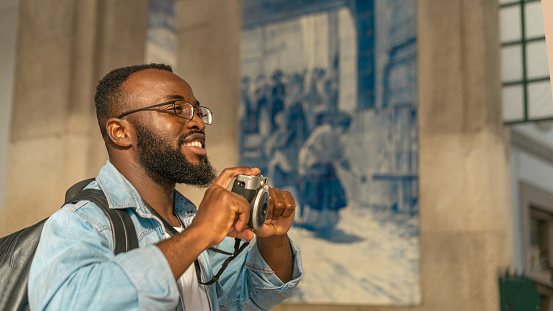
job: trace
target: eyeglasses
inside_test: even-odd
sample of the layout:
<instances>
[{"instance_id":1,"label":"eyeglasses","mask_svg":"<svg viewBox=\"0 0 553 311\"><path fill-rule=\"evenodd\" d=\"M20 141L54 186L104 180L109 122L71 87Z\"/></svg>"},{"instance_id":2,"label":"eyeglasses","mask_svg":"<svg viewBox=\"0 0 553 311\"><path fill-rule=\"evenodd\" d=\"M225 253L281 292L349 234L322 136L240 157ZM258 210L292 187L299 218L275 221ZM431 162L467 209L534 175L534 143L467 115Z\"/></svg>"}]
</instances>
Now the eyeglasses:
<instances>
[{"instance_id":1,"label":"eyeglasses","mask_svg":"<svg viewBox=\"0 0 553 311\"><path fill-rule=\"evenodd\" d=\"M149 110L153 108L162 106L166 105L168 106L165 111L161 110L156 110L160 112L165 112L172 111L175 116L189 120L193 119L195 111L197 111L197 114L206 125L212 124L212 113L210 109L203 106L199 106L195 107L190 103L183 101L178 100L176 101L171 101L158 104L137 109L126 112L118 116L119 119L130 114L141 111L145 110Z\"/></svg>"}]
</instances>

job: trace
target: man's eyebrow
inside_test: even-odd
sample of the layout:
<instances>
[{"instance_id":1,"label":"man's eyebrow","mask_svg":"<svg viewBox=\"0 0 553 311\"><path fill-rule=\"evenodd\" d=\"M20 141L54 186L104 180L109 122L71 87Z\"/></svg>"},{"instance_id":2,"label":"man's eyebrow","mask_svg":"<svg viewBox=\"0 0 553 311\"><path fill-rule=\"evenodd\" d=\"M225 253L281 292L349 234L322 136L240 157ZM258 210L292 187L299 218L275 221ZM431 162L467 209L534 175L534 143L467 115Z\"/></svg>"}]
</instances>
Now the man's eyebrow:
<instances>
[{"instance_id":1,"label":"man's eyebrow","mask_svg":"<svg viewBox=\"0 0 553 311\"><path fill-rule=\"evenodd\" d=\"M186 101L183 99L185 98L179 95L169 95L165 98L171 100L179 100Z\"/></svg>"},{"instance_id":2,"label":"man's eyebrow","mask_svg":"<svg viewBox=\"0 0 553 311\"><path fill-rule=\"evenodd\" d=\"M169 100L180 100L188 102L180 95L170 95L166 97ZM199 101L191 102L194 106L198 106L200 105Z\"/></svg>"}]
</instances>

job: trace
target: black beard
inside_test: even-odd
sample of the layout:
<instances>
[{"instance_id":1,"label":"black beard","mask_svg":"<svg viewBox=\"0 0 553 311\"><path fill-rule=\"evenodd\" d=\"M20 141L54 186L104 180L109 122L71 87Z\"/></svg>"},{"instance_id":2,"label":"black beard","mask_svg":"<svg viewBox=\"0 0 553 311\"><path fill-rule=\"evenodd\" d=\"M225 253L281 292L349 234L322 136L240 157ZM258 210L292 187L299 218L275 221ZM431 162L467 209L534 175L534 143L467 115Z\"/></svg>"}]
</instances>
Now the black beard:
<instances>
[{"instance_id":1,"label":"black beard","mask_svg":"<svg viewBox=\"0 0 553 311\"><path fill-rule=\"evenodd\" d=\"M156 136L148 129L140 125L136 125L137 141L140 162L146 169L150 177L161 184L172 183L170 184L181 183L200 188L206 187L212 184L216 177L216 173L207 156L198 156L199 160L199 164L193 164L181 153L180 149L176 149L166 143ZM179 138L179 147L187 136L201 131L193 131Z\"/></svg>"}]
</instances>

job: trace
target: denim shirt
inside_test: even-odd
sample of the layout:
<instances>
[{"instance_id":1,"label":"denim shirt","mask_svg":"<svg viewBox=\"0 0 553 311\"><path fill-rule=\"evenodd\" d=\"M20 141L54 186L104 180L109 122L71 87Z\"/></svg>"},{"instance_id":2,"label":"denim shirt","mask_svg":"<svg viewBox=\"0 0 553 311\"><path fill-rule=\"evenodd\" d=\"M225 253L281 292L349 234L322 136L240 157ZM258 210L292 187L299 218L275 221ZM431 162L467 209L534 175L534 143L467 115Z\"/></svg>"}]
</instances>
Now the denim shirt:
<instances>
[{"instance_id":1,"label":"denim shirt","mask_svg":"<svg viewBox=\"0 0 553 311\"><path fill-rule=\"evenodd\" d=\"M181 309L179 290L167 260L155 244L163 239L165 230L161 221L148 211L137 191L117 170L108 160L95 180L87 188L101 189L105 193L110 209L127 209L135 226L139 243L139 248L115 256L111 227L108 219L98 206L89 201L82 201L64 206L47 220L29 274L29 302L32 310L172 310ZM207 290L212 310L269 310L290 296L303 275L300 250L290 241L294 258L292 280L284 284L274 273L262 257L255 243L233 260L217 282L209 286ZM210 280L228 256L210 251L203 251L198 258L203 280ZM174 207L177 215L186 226L191 223L196 212L196 206L175 190ZM227 238L216 247L228 252L234 252L234 239Z\"/></svg>"}]
</instances>

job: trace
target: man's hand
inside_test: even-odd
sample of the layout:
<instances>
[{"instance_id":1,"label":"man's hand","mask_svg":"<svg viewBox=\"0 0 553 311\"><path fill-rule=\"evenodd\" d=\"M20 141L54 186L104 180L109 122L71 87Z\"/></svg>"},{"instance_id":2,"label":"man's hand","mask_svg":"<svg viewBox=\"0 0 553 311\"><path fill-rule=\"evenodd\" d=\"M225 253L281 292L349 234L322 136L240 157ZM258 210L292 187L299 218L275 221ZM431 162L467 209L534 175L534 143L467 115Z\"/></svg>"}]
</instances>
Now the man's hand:
<instances>
[{"instance_id":1,"label":"man's hand","mask_svg":"<svg viewBox=\"0 0 553 311\"><path fill-rule=\"evenodd\" d=\"M229 184L234 177L238 175L260 175L260 170L256 168L238 167L225 169L210 187L205 191L203 199L199 206L195 219L189 229L200 228L205 235L204 238L208 240L209 246L213 246L219 243L227 236L250 240L254 237L251 229L243 229L248 224L250 213L250 206L248 201L243 197L236 193L227 190Z\"/></svg>"},{"instance_id":2,"label":"man's hand","mask_svg":"<svg viewBox=\"0 0 553 311\"><path fill-rule=\"evenodd\" d=\"M290 192L286 191L282 191L278 188L269 188L269 194L270 198L269 203L269 208L266 220L264 226L255 232L258 237L267 237L277 235L285 235L290 229L294 219L296 204Z\"/></svg>"},{"instance_id":3,"label":"man's hand","mask_svg":"<svg viewBox=\"0 0 553 311\"><path fill-rule=\"evenodd\" d=\"M164 240L157 244L169 263L175 279L179 278L194 261L202 251L221 242L227 236L250 240L254 237L252 229L244 229L249 220L250 206L248 201L240 195L227 190L228 185L232 178L238 175L259 175L261 170L242 167L225 169L212 185L206 191L195 218L191 225L181 233L169 239Z\"/></svg>"},{"instance_id":4,"label":"man's hand","mask_svg":"<svg viewBox=\"0 0 553 311\"><path fill-rule=\"evenodd\" d=\"M257 243L259 251L267 263L273 270L280 280L285 283L291 280L292 276L293 262L292 250L287 235L294 219L296 204L291 194L286 191L282 191L278 188L270 188L269 191L270 196L268 216L263 227L255 232L257 236Z\"/></svg>"},{"instance_id":5,"label":"man's hand","mask_svg":"<svg viewBox=\"0 0 553 311\"><path fill-rule=\"evenodd\" d=\"M243 229L248 224L250 213L250 204L245 198L236 193L227 190L229 184L236 175L251 175L255 176L261 173L259 169L253 168L238 167L225 169L210 188L206 190L195 219L189 228L190 231L194 227L200 229L201 236L208 241L209 247L218 244L227 236L250 240L254 237L252 229ZM256 231L258 249L265 260L283 282L288 282L292 275L292 252L287 235L294 218L296 204L291 194L278 188L269 188L269 208L267 218L263 227Z\"/></svg>"}]
</instances>

